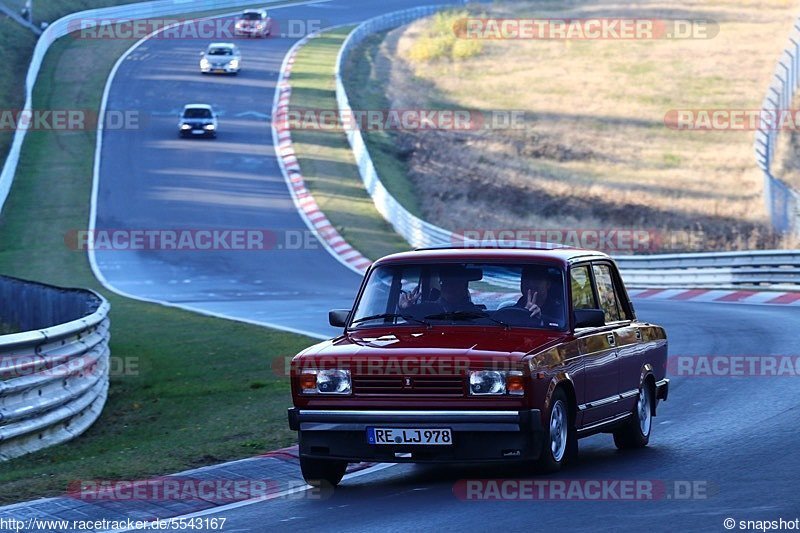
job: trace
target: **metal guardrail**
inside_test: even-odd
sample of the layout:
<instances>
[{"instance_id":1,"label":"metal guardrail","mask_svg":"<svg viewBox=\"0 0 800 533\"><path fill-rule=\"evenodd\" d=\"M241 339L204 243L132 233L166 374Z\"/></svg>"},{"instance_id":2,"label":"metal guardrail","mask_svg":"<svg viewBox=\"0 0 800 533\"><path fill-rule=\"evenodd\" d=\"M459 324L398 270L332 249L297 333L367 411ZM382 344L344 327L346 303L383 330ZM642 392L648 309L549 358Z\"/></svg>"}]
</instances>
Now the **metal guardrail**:
<instances>
[{"instance_id":1,"label":"metal guardrail","mask_svg":"<svg viewBox=\"0 0 800 533\"><path fill-rule=\"evenodd\" d=\"M752 251L741 252L670 254L647 256L619 256L615 257L627 284L633 287L673 287L732 288L748 286L780 286L786 289L800 290L800 251Z\"/></svg>"},{"instance_id":2,"label":"metal guardrail","mask_svg":"<svg viewBox=\"0 0 800 533\"><path fill-rule=\"evenodd\" d=\"M68 15L57 20L48 26L39 38L33 53L26 78L25 89L26 97L23 113L30 113L32 108L32 92L46 54L53 43L58 39L65 36L79 28L81 21L91 20L96 21L102 26L102 21L115 22L126 20L172 16L198 11L234 8L253 4L253 0L157 0L150 2L143 2L112 7L87 10ZM0 176L0 213L10 191L27 131L27 125L16 130L12 143ZM263 5L269 5L283 0L264 0Z\"/></svg>"},{"instance_id":3,"label":"metal guardrail","mask_svg":"<svg viewBox=\"0 0 800 533\"><path fill-rule=\"evenodd\" d=\"M72 439L82 433L99 417L106 400L109 381L109 303L101 296L91 291L78 289L66 289L0 276L0 332L12 329L14 333L0 335L0 462Z\"/></svg>"},{"instance_id":4,"label":"metal guardrail","mask_svg":"<svg viewBox=\"0 0 800 533\"><path fill-rule=\"evenodd\" d=\"M632 287L682 287L725 288L758 285L779 285L785 288L800 289L800 251L757 251L753 252L703 253L615 257L627 284ZM458 245L468 240L450 231L427 222L410 213L393 197L382 183L369 154L365 141L356 121L345 121L345 130L365 187L379 212L408 243L415 248L442 245ZM399 11L371 19L356 27L345 40L337 58L335 70L336 95L339 111L342 116L352 116L353 111L342 79L343 67L350 53L370 35L403 25L441 10L454 7L459 4L428 6ZM774 179L770 189L772 212L785 212L797 208L796 193L793 200L786 186ZM792 56L794 65L800 65L800 32L795 45L798 49ZM797 86L798 78L793 74L793 87ZM766 153L771 155L772 145L768 143ZM775 131L758 133L775 136ZM777 105L787 104L785 91L783 101ZM782 215L788 221L789 215ZM794 67L792 73L799 72Z\"/></svg>"},{"instance_id":5,"label":"metal guardrail","mask_svg":"<svg viewBox=\"0 0 800 533\"><path fill-rule=\"evenodd\" d=\"M754 145L756 160L764 175L764 196L767 210L774 228L779 231L800 233L800 194L772 174L771 166L775 153L775 149L780 128L775 125L780 112L790 111L794 96L800 86L800 17L794 25L786 47L781 54L762 106L760 127L756 132Z\"/></svg>"},{"instance_id":6,"label":"metal guardrail","mask_svg":"<svg viewBox=\"0 0 800 533\"><path fill-rule=\"evenodd\" d=\"M453 232L429 223L412 214L393 197L382 183L375 168L358 125L354 124L353 128L346 127L345 131L355 157L364 186L372 198L376 208L381 214L404 239L414 247L426 247L453 243ZM335 67L335 78L337 105L342 116L351 116L352 111L342 78L343 66L350 52L372 34L400 26L432 14L443 9L451 8L461 4L424 6L391 13L370 19L356 27L347 37L338 54Z\"/></svg>"}]
</instances>

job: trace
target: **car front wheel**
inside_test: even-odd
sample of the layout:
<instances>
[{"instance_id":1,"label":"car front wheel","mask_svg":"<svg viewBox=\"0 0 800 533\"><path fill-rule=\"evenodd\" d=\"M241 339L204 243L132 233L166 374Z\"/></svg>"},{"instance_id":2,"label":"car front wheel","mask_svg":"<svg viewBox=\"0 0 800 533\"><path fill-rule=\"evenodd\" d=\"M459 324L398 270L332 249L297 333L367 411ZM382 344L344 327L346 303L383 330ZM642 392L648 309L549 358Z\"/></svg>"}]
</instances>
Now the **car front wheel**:
<instances>
[{"instance_id":1,"label":"car front wheel","mask_svg":"<svg viewBox=\"0 0 800 533\"><path fill-rule=\"evenodd\" d=\"M540 456L536 464L536 469L542 472L554 472L559 470L567 460L577 453L577 438L570 409L570 404L563 389L559 388L553 393L544 442Z\"/></svg>"},{"instance_id":2,"label":"car front wheel","mask_svg":"<svg viewBox=\"0 0 800 533\"><path fill-rule=\"evenodd\" d=\"M652 426L652 417L653 395L652 388L646 382L639 390L638 397L631 416L625 425L613 433L615 445L620 449L629 449L642 448L648 445Z\"/></svg>"},{"instance_id":3,"label":"car front wheel","mask_svg":"<svg viewBox=\"0 0 800 533\"><path fill-rule=\"evenodd\" d=\"M345 474L348 463L345 461L325 459L308 458L300 456L300 462L301 470L304 480L311 486L318 487L328 485L334 487L338 485Z\"/></svg>"}]
</instances>

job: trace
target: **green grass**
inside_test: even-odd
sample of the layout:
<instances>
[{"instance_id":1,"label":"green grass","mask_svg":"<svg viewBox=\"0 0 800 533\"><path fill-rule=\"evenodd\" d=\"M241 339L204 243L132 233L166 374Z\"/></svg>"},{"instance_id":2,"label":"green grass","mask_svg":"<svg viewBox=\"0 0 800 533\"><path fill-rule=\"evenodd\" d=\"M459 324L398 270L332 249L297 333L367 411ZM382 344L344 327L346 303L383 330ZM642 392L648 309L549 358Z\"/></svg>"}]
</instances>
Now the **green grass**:
<instances>
[{"instance_id":1,"label":"green grass","mask_svg":"<svg viewBox=\"0 0 800 533\"><path fill-rule=\"evenodd\" d=\"M0 76L0 109L21 109L25 99L25 79L37 38L30 30L3 16L0 20L0 42L4 43L0 50L0 62L3 66ZM34 21L52 21L74 12L92 8L105 7L130 3L135 0L34 0ZM0 134L0 161L5 161L13 136L13 131L2 130ZM191 16L196 17L236 11L236 9L230 8L221 10L210 10L183 15L179 17ZM1 0L9 7L18 11L24 4L24 0ZM133 45L135 40L123 41L102 40L114 49L121 42L126 43L126 47ZM263 4L253 3L251 7L262 7Z\"/></svg>"},{"instance_id":2,"label":"green grass","mask_svg":"<svg viewBox=\"0 0 800 533\"><path fill-rule=\"evenodd\" d=\"M468 39L459 37L466 32L466 20L471 14L465 10L451 10L437 13L430 18L427 27L422 35L413 43L408 56L416 62L426 62L444 60L459 61L480 54L483 49L483 41L476 39Z\"/></svg>"},{"instance_id":3,"label":"green grass","mask_svg":"<svg viewBox=\"0 0 800 533\"><path fill-rule=\"evenodd\" d=\"M345 65L344 77L351 105L354 110L384 110L392 108L386 96L385 81L375 76L373 70L380 45L386 36L385 32L368 37L357 49L353 51ZM380 130L371 130L365 136L365 142L376 169L380 169L380 178L386 188L408 211L419 217L421 213L417 192L408 177L409 169L405 163L406 153L399 149L392 132Z\"/></svg>"},{"instance_id":4,"label":"green grass","mask_svg":"<svg viewBox=\"0 0 800 533\"><path fill-rule=\"evenodd\" d=\"M21 109L24 104L25 96L24 84L29 62L36 42L36 36L28 29L18 24L11 19L4 16L0 18L0 41L3 45L0 49L0 62L4 67L0 72L0 109ZM0 161L4 161L13 138L14 132L3 128L0 132Z\"/></svg>"},{"instance_id":5,"label":"green grass","mask_svg":"<svg viewBox=\"0 0 800 533\"><path fill-rule=\"evenodd\" d=\"M343 131L314 131L307 129L295 129L291 134L305 181L320 207L344 238L365 256L374 259L387 254L408 249L408 245L391 227L376 210L372 200L364 188L351 150ZM311 109L336 110L335 87L333 75L336 56L343 41L352 28L348 27L326 33L319 38L312 40L298 52L292 75L292 95L289 110Z\"/></svg>"},{"instance_id":6,"label":"green grass","mask_svg":"<svg viewBox=\"0 0 800 533\"><path fill-rule=\"evenodd\" d=\"M314 341L305 337L125 299L103 290L91 273L85 253L70 250L63 241L67 230L87 227L96 132L37 132L28 133L16 178L0 222L0 273L67 286L82 286L102 292L112 303L111 356L138 366L136 375L112 377L109 399L101 418L80 438L65 444L0 464L0 504L63 493L70 481L80 479L136 479L253 455L295 442L295 434L288 430L284 411L291 403L288 380L272 373L272 359L292 355ZM34 96L34 107L60 109L97 109L110 67L131 42L62 39L53 46L45 61Z\"/></svg>"}]
</instances>

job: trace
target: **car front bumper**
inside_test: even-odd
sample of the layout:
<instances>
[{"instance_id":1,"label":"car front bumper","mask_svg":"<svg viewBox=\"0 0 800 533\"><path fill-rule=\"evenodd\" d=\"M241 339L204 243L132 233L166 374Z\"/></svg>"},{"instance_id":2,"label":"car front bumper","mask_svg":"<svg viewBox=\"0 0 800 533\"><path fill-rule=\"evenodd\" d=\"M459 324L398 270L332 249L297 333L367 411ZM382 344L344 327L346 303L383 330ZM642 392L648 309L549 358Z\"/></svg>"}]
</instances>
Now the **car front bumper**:
<instances>
[{"instance_id":1,"label":"car front bumper","mask_svg":"<svg viewBox=\"0 0 800 533\"><path fill-rule=\"evenodd\" d=\"M269 35L269 29L257 29L253 27L244 27L242 28L236 28L234 33L237 35L257 36L264 35Z\"/></svg>"},{"instance_id":2,"label":"car front bumper","mask_svg":"<svg viewBox=\"0 0 800 533\"><path fill-rule=\"evenodd\" d=\"M668 397L670 380L666 378L656 382L656 399L659 400L666 401Z\"/></svg>"},{"instance_id":3,"label":"car front bumper","mask_svg":"<svg viewBox=\"0 0 800 533\"><path fill-rule=\"evenodd\" d=\"M288 413L290 428L299 432L300 455L304 457L337 459L349 461L442 463L451 462L481 462L527 460L538 459L545 435L539 410L505 411L458 411L318 410L291 408ZM453 445L377 445L368 443L367 432L368 427L390 428L451 429L453 433Z\"/></svg>"},{"instance_id":4,"label":"car front bumper","mask_svg":"<svg viewBox=\"0 0 800 533\"><path fill-rule=\"evenodd\" d=\"M239 72L239 68L234 68L229 65L223 67L211 66L205 68L201 67L201 73L223 73L230 74Z\"/></svg>"}]
</instances>

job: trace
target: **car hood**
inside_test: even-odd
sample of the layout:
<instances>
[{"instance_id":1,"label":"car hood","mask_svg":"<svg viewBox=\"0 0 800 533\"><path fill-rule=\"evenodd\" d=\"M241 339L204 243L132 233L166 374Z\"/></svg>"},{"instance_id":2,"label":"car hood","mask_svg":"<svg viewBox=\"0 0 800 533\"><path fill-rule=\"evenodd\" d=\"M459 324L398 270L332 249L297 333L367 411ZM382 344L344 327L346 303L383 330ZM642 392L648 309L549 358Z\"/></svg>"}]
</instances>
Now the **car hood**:
<instances>
[{"instance_id":1,"label":"car hood","mask_svg":"<svg viewBox=\"0 0 800 533\"><path fill-rule=\"evenodd\" d=\"M404 328L390 331L383 329L368 329L353 332L338 338L315 345L302 352L303 357L324 358L356 358L421 356L428 357L456 357L477 360L490 360L498 358L520 360L528 353L552 346L567 336L564 332L518 329L506 331L500 328L451 327L445 328L420 329Z\"/></svg>"},{"instance_id":2,"label":"car hood","mask_svg":"<svg viewBox=\"0 0 800 533\"><path fill-rule=\"evenodd\" d=\"M228 63L233 60L238 58L236 55L211 55L205 54L204 59L210 62L215 64Z\"/></svg>"},{"instance_id":3,"label":"car hood","mask_svg":"<svg viewBox=\"0 0 800 533\"><path fill-rule=\"evenodd\" d=\"M211 118L187 118L181 117L181 123L188 124L213 124L215 119Z\"/></svg>"}]
</instances>

